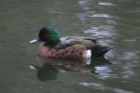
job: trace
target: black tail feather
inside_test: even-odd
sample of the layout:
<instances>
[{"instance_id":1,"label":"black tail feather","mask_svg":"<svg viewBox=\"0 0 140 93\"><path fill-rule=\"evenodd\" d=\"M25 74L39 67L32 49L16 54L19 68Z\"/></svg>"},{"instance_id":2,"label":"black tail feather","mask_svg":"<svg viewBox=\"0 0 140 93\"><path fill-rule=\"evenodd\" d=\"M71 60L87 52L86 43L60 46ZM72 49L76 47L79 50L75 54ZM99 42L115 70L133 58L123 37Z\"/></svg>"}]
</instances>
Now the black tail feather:
<instances>
[{"instance_id":1,"label":"black tail feather","mask_svg":"<svg viewBox=\"0 0 140 93\"><path fill-rule=\"evenodd\" d=\"M99 57L104 56L104 54L108 52L110 49L111 51L111 48L104 46L99 45L91 49L92 51L92 56L95 57Z\"/></svg>"}]
</instances>

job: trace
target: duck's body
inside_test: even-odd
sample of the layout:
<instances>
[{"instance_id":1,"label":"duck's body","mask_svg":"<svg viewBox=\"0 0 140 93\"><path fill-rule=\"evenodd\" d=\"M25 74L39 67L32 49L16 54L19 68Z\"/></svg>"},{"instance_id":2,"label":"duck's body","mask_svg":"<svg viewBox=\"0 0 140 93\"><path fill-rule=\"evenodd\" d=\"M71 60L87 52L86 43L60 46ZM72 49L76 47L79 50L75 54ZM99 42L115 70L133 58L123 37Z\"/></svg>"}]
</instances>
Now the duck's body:
<instances>
[{"instance_id":1,"label":"duck's body","mask_svg":"<svg viewBox=\"0 0 140 93\"><path fill-rule=\"evenodd\" d=\"M42 41L45 43L40 44L38 48L36 53L38 57L53 58L74 58L79 59L77 58L81 59L90 58L92 56L103 56L106 52L110 50L110 48L101 46L98 44L96 39L91 37L81 37L73 36L61 37L61 39L56 29L54 28L42 28L40 31L37 39L30 41L30 43L33 43L37 41Z\"/></svg>"}]
</instances>

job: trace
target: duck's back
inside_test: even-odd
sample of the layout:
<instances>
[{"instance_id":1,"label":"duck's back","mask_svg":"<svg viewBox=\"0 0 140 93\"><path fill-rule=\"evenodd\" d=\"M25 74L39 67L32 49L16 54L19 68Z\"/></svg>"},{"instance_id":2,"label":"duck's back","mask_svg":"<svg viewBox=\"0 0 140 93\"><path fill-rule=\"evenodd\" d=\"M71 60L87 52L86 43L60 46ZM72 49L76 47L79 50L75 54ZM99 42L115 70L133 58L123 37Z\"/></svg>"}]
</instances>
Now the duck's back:
<instances>
[{"instance_id":1,"label":"duck's back","mask_svg":"<svg viewBox=\"0 0 140 93\"><path fill-rule=\"evenodd\" d=\"M56 46L54 47L57 49L63 49L67 47L72 46L76 44L84 45L86 48L86 49L90 49L94 48L97 44L96 39L91 37L84 37L70 36L66 36L68 37L63 37L61 38L61 42Z\"/></svg>"}]
</instances>

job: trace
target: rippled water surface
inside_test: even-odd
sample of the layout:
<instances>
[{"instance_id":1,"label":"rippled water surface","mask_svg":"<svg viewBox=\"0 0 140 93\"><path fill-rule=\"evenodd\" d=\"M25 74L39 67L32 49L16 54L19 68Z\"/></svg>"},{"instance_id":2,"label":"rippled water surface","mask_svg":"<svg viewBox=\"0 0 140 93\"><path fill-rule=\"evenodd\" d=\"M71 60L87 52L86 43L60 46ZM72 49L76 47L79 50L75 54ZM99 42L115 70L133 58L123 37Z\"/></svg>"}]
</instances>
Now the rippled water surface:
<instances>
[{"instance_id":1,"label":"rippled water surface","mask_svg":"<svg viewBox=\"0 0 140 93\"><path fill-rule=\"evenodd\" d=\"M94 93L140 93L140 72L139 68L140 64L139 58L140 52L140 14L140 0L27 0L0 0L0 31L1 29L0 35L1 39L0 50L0 93ZM36 71L29 68L30 64L38 64L34 54L38 44L32 45L29 44L29 41L34 38L37 34L39 29L44 26L49 24L55 24L60 32L61 36L74 35L79 36L83 36L96 37L101 44L113 47L113 50L109 51L105 56L105 59L92 59L93 63L91 67L87 66L81 71L73 71L65 68L52 66L35 66L39 69ZM73 69L78 69L79 63L77 63ZM84 65L80 65L81 67Z\"/></svg>"}]
</instances>

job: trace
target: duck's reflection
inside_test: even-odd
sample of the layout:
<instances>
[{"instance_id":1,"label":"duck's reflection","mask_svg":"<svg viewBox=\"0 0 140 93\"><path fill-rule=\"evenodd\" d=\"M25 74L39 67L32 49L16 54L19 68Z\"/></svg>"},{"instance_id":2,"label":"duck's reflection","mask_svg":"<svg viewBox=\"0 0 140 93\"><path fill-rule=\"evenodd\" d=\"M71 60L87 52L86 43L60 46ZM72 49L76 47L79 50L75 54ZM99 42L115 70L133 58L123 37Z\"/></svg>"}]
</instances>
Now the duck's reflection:
<instances>
[{"instance_id":1,"label":"duck's reflection","mask_svg":"<svg viewBox=\"0 0 140 93\"><path fill-rule=\"evenodd\" d=\"M54 80L58 79L57 78L58 71L58 67L57 69L54 65L48 65L50 64L46 65L39 66L35 65L30 65L30 68L37 70L36 71L37 78L41 81Z\"/></svg>"},{"instance_id":2,"label":"duck's reflection","mask_svg":"<svg viewBox=\"0 0 140 93\"><path fill-rule=\"evenodd\" d=\"M90 69L91 73L97 74L101 74L97 72L99 66L101 69L104 65L105 66L113 64L108 60L103 57L93 57L95 58L91 58L91 64L87 66L92 69L91 70Z\"/></svg>"},{"instance_id":3,"label":"duck's reflection","mask_svg":"<svg viewBox=\"0 0 140 93\"><path fill-rule=\"evenodd\" d=\"M38 60L43 64L40 66L34 65L30 65L31 68L35 68L37 73L37 78L42 81L52 80L56 80L57 79L57 75L59 71L63 71L68 72L72 71L76 72L87 71L95 74L99 74L96 71L96 66L108 65L111 64L108 60L103 57L95 57L97 58L92 58L88 60L76 60L72 59L66 60L60 60L48 59L48 58L44 60L44 58L39 58Z\"/></svg>"}]
</instances>

